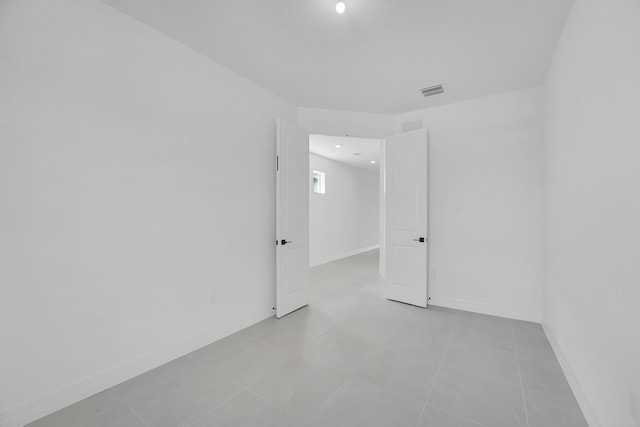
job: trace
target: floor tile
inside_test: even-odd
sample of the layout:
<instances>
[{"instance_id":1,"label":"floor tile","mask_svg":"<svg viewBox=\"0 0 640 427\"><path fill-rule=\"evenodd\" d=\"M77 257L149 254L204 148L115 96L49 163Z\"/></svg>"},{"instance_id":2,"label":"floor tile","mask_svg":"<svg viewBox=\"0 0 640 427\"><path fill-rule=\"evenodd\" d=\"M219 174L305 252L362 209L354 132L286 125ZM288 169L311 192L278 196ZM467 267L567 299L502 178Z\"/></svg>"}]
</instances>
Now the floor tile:
<instances>
[{"instance_id":1,"label":"floor tile","mask_svg":"<svg viewBox=\"0 0 640 427\"><path fill-rule=\"evenodd\" d=\"M34 423L28 427L137 427L190 426L196 423L201 426L322 426L501 427L526 426L525 407L531 427L586 427L584 419L541 326L537 324L437 307L425 309L386 300L382 296L383 284L378 274L378 251L373 251L310 269L310 305L280 319L273 317L71 406Z\"/></svg>"},{"instance_id":2,"label":"floor tile","mask_svg":"<svg viewBox=\"0 0 640 427\"><path fill-rule=\"evenodd\" d=\"M78 427L146 427L146 425L129 407L124 404L120 404L115 407L104 412L79 425Z\"/></svg>"},{"instance_id":3,"label":"floor tile","mask_svg":"<svg viewBox=\"0 0 640 427\"><path fill-rule=\"evenodd\" d=\"M495 348L511 351L515 351L515 341L513 336L512 323L509 319L505 319L501 318L473 313L461 312L457 320L452 335L453 339L468 340L474 340L490 344Z\"/></svg>"},{"instance_id":4,"label":"floor tile","mask_svg":"<svg viewBox=\"0 0 640 427\"><path fill-rule=\"evenodd\" d=\"M425 360L437 363L442 363L449 340L449 336L429 331L422 330L418 328L404 328L400 327L397 331L388 341L384 343L384 347L395 349L399 351L415 353Z\"/></svg>"},{"instance_id":5,"label":"floor tile","mask_svg":"<svg viewBox=\"0 0 640 427\"><path fill-rule=\"evenodd\" d=\"M342 386L320 411L314 419L312 425L319 427L329 426L334 427L415 427L423 407L422 403L402 396L375 385L355 379L350 379Z\"/></svg>"},{"instance_id":6,"label":"floor tile","mask_svg":"<svg viewBox=\"0 0 640 427\"><path fill-rule=\"evenodd\" d=\"M494 427L507 427L526 426L525 411L522 396L522 389L513 385L496 381L445 367L442 367L435 382L431 396L428 403L430 406L471 421Z\"/></svg>"},{"instance_id":7,"label":"floor tile","mask_svg":"<svg viewBox=\"0 0 640 427\"><path fill-rule=\"evenodd\" d=\"M298 356L286 361L268 373L251 386L251 390L271 402L304 419L310 419L344 382L348 378L328 368L310 365L302 357Z\"/></svg>"},{"instance_id":8,"label":"floor tile","mask_svg":"<svg viewBox=\"0 0 640 427\"><path fill-rule=\"evenodd\" d=\"M140 388L137 393L131 391L125 402L151 427L173 427L186 425L210 411L234 395L240 392L241 388L237 385L203 367L196 367L160 384L156 389Z\"/></svg>"},{"instance_id":9,"label":"floor tile","mask_svg":"<svg viewBox=\"0 0 640 427\"><path fill-rule=\"evenodd\" d=\"M273 317L247 328L242 332L257 340L291 352L299 350L303 345L314 341L325 333L325 329L308 324L291 322L284 322L280 319Z\"/></svg>"},{"instance_id":10,"label":"floor tile","mask_svg":"<svg viewBox=\"0 0 640 427\"><path fill-rule=\"evenodd\" d=\"M189 354L189 357L196 360L203 360L215 358L216 356L228 351L232 351L240 344L251 339L251 337L241 331L226 337L206 346L199 349Z\"/></svg>"},{"instance_id":11,"label":"floor tile","mask_svg":"<svg viewBox=\"0 0 640 427\"><path fill-rule=\"evenodd\" d=\"M482 427L482 424L477 424L472 422L444 412L434 408L426 407L424 412L418 425L418 427Z\"/></svg>"},{"instance_id":12,"label":"floor tile","mask_svg":"<svg viewBox=\"0 0 640 427\"><path fill-rule=\"evenodd\" d=\"M329 312L316 307L314 302L312 299L309 305L302 308L278 320L286 324L296 327L309 327L322 330L325 332L332 328L337 322L337 317Z\"/></svg>"},{"instance_id":13,"label":"floor tile","mask_svg":"<svg viewBox=\"0 0 640 427\"><path fill-rule=\"evenodd\" d=\"M248 391L244 391L195 423L193 427L299 427L308 426L305 422L289 414L256 395Z\"/></svg>"},{"instance_id":14,"label":"floor tile","mask_svg":"<svg viewBox=\"0 0 640 427\"><path fill-rule=\"evenodd\" d=\"M541 324L533 322L516 320L511 320L512 325L515 335L531 334L540 335L544 336L544 331Z\"/></svg>"},{"instance_id":15,"label":"floor tile","mask_svg":"<svg viewBox=\"0 0 640 427\"><path fill-rule=\"evenodd\" d=\"M496 346L493 342L469 337L463 338L455 337L450 340L444 362L445 365L450 367L484 376L493 379L501 381L505 381L520 386L520 377L518 365L518 360L515 351L507 350L501 345Z\"/></svg>"},{"instance_id":16,"label":"floor tile","mask_svg":"<svg viewBox=\"0 0 640 427\"><path fill-rule=\"evenodd\" d=\"M362 311L365 307L366 303L363 304L362 297L355 293L350 292L344 289L340 292L336 292L327 296L322 300L313 304L322 310L330 313L340 320L341 318L357 316L363 315Z\"/></svg>"},{"instance_id":17,"label":"floor tile","mask_svg":"<svg viewBox=\"0 0 640 427\"><path fill-rule=\"evenodd\" d=\"M445 310L435 307L426 309L405 305L406 313L402 318L400 322L400 330L418 335L439 335L450 336L456 322L458 315L457 311Z\"/></svg>"},{"instance_id":18,"label":"floor tile","mask_svg":"<svg viewBox=\"0 0 640 427\"><path fill-rule=\"evenodd\" d=\"M570 387L558 362L536 358L524 357L520 356L519 360L523 387L560 397L569 398L574 398Z\"/></svg>"},{"instance_id":19,"label":"floor tile","mask_svg":"<svg viewBox=\"0 0 640 427\"><path fill-rule=\"evenodd\" d=\"M518 352L521 356L538 358L553 361L557 360L554 352L541 326L535 323L514 321L514 337Z\"/></svg>"},{"instance_id":20,"label":"floor tile","mask_svg":"<svg viewBox=\"0 0 640 427\"><path fill-rule=\"evenodd\" d=\"M398 329L398 324L390 319L384 319L364 318L357 319L349 318L334 328L330 330L330 333L336 334L338 333L353 336L371 346L379 345L383 345L397 333Z\"/></svg>"},{"instance_id":21,"label":"floor tile","mask_svg":"<svg viewBox=\"0 0 640 427\"><path fill-rule=\"evenodd\" d=\"M287 357L291 355L288 351L254 339L250 338L243 340L239 340L226 346L222 351L203 349L190 354L192 358L199 361L213 371L245 387L249 385L269 369L284 361Z\"/></svg>"},{"instance_id":22,"label":"floor tile","mask_svg":"<svg viewBox=\"0 0 640 427\"><path fill-rule=\"evenodd\" d=\"M551 426L574 427L589 427L575 399L564 399L537 392L530 390L525 390L525 399L529 423L529 427L547 427Z\"/></svg>"},{"instance_id":23,"label":"floor tile","mask_svg":"<svg viewBox=\"0 0 640 427\"><path fill-rule=\"evenodd\" d=\"M106 410L112 408L121 403L117 395L110 389L108 389L56 412L31 423L26 426L31 427L72 427L84 422Z\"/></svg>"},{"instance_id":24,"label":"floor tile","mask_svg":"<svg viewBox=\"0 0 640 427\"><path fill-rule=\"evenodd\" d=\"M371 353L372 349L371 345L365 340L359 339L357 336L339 332L330 331L306 347L302 351L302 355L305 361L317 366L325 366L345 375L351 375L358 369Z\"/></svg>"},{"instance_id":25,"label":"floor tile","mask_svg":"<svg viewBox=\"0 0 640 427\"><path fill-rule=\"evenodd\" d=\"M128 399L146 392L152 392L164 382L199 365L196 361L188 357L182 357L135 377L112 388L118 395L125 399Z\"/></svg>"},{"instance_id":26,"label":"floor tile","mask_svg":"<svg viewBox=\"0 0 640 427\"><path fill-rule=\"evenodd\" d=\"M418 352L409 352L392 348L376 349L371 356L354 375L356 377L425 403L438 370L438 364L429 361Z\"/></svg>"}]
</instances>

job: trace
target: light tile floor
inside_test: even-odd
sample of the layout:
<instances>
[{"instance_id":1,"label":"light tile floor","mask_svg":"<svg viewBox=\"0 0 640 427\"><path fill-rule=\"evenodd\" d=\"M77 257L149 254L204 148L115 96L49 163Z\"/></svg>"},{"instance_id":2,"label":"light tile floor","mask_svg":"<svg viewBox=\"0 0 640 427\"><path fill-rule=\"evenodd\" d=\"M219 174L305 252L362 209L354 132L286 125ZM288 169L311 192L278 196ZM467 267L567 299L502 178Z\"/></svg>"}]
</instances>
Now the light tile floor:
<instances>
[{"instance_id":1,"label":"light tile floor","mask_svg":"<svg viewBox=\"0 0 640 427\"><path fill-rule=\"evenodd\" d=\"M93 427L260 426L401 427L495 427L575 427L587 425L540 325L434 307L427 310L384 300L378 272L377 250L311 269L311 305L280 320L271 318L183 357L32 423L29 427Z\"/></svg>"}]
</instances>

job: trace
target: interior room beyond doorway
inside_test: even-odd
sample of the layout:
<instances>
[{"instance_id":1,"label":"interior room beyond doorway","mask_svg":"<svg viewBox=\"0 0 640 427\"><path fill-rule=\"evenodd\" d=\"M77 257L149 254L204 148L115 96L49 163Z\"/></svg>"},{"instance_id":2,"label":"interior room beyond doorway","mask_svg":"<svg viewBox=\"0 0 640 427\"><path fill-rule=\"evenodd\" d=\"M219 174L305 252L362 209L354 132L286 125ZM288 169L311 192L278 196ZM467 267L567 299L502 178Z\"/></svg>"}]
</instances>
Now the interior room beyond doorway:
<instances>
[{"instance_id":1,"label":"interior room beyond doorway","mask_svg":"<svg viewBox=\"0 0 640 427\"><path fill-rule=\"evenodd\" d=\"M380 247L380 173L381 141L376 139L330 136L313 134L309 140L309 152L310 198L309 203L310 267L314 267L359 254L375 250Z\"/></svg>"}]
</instances>

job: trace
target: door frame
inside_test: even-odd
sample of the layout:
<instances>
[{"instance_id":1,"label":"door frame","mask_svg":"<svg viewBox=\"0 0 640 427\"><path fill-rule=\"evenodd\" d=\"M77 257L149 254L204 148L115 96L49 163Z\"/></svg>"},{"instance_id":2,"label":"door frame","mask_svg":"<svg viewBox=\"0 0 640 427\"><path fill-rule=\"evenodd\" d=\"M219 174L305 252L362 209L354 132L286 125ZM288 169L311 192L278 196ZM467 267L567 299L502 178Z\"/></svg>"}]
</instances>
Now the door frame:
<instances>
[{"instance_id":1,"label":"door frame","mask_svg":"<svg viewBox=\"0 0 640 427\"><path fill-rule=\"evenodd\" d=\"M379 270L380 275L384 280L386 271L386 247L385 238L386 234L385 177L386 160L385 155L385 139L398 133L393 133L389 135L375 136L368 134L359 135L357 134L344 135L329 131L311 128L313 129L306 129L309 134L318 134L330 136L342 136L367 138L380 140L379 181L379 243L380 245ZM427 136L427 226L428 234L431 227L431 205L429 202L429 197L431 184L430 173L430 153L429 132L427 128L421 128L426 132ZM430 246L427 250L427 273L426 277L427 283L427 308L430 298L431 258ZM429 234L429 244L431 247L431 237ZM308 218L311 213L308 212Z\"/></svg>"}]
</instances>

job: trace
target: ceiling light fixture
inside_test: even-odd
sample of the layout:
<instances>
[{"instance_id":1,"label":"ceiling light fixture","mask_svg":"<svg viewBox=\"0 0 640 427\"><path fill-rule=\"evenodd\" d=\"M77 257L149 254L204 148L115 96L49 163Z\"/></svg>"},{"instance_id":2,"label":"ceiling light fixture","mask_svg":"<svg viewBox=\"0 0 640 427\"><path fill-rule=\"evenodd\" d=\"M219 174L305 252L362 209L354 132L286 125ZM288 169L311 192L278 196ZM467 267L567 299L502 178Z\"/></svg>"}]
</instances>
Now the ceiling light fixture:
<instances>
[{"instance_id":1,"label":"ceiling light fixture","mask_svg":"<svg viewBox=\"0 0 640 427\"><path fill-rule=\"evenodd\" d=\"M342 14L344 13L346 9L346 5L344 1L338 1L336 5L336 11L338 14Z\"/></svg>"},{"instance_id":2,"label":"ceiling light fixture","mask_svg":"<svg viewBox=\"0 0 640 427\"><path fill-rule=\"evenodd\" d=\"M335 148L341 148L344 146L341 144L337 144L336 143Z\"/></svg>"},{"instance_id":3,"label":"ceiling light fixture","mask_svg":"<svg viewBox=\"0 0 640 427\"><path fill-rule=\"evenodd\" d=\"M371 160L370 163L372 164L376 164L376 161L375 160Z\"/></svg>"}]
</instances>

